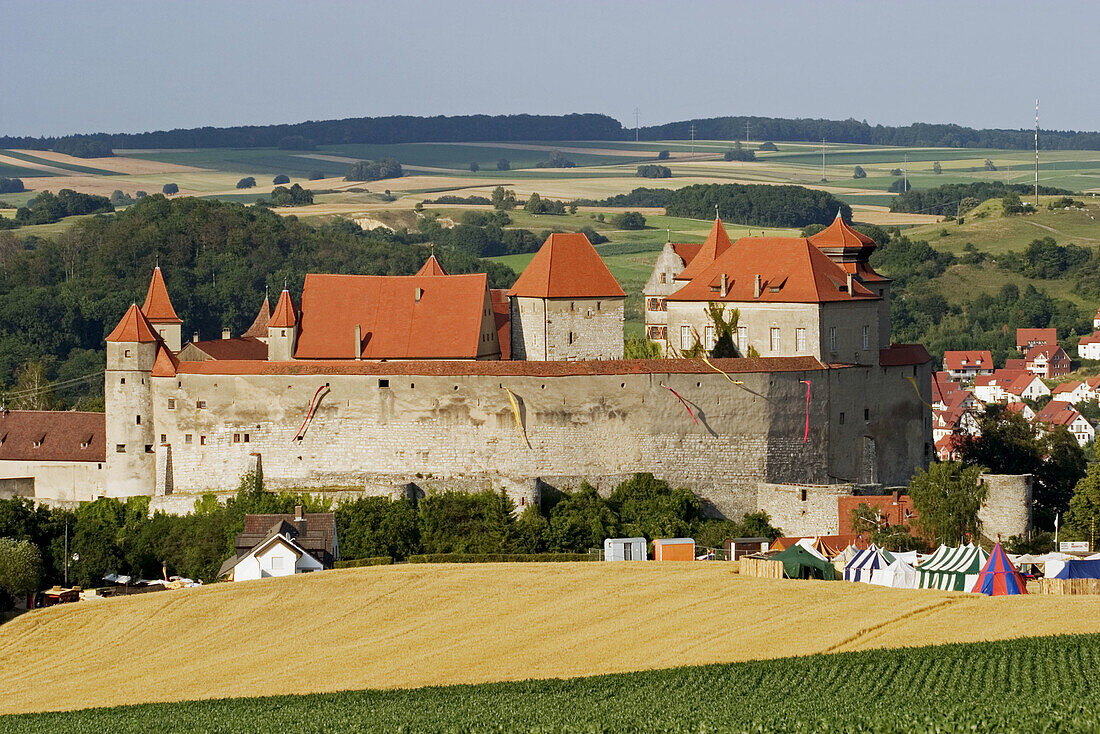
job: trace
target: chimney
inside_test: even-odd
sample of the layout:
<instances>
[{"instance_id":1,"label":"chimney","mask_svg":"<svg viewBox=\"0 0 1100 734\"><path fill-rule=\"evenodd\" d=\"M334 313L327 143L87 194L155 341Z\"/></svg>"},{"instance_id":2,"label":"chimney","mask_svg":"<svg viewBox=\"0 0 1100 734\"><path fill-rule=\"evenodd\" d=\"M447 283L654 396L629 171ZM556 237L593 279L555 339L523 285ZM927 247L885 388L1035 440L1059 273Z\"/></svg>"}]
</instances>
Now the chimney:
<instances>
[{"instance_id":1,"label":"chimney","mask_svg":"<svg viewBox=\"0 0 1100 734\"><path fill-rule=\"evenodd\" d=\"M851 296L853 293L854 275L851 273L847 273L847 291Z\"/></svg>"},{"instance_id":2,"label":"chimney","mask_svg":"<svg viewBox=\"0 0 1100 734\"><path fill-rule=\"evenodd\" d=\"M756 274L754 280L754 298L760 298L762 288L761 283L761 274Z\"/></svg>"},{"instance_id":3,"label":"chimney","mask_svg":"<svg viewBox=\"0 0 1100 734\"><path fill-rule=\"evenodd\" d=\"M362 344L361 325L357 323L354 330L355 342L354 354L353 355L355 360L360 361L361 359Z\"/></svg>"},{"instance_id":4,"label":"chimney","mask_svg":"<svg viewBox=\"0 0 1100 734\"><path fill-rule=\"evenodd\" d=\"M223 340L227 340L231 338L231 333L229 328L223 328L221 337Z\"/></svg>"},{"instance_id":5,"label":"chimney","mask_svg":"<svg viewBox=\"0 0 1100 734\"><path fill-rule=\"evenodd\" d=\"M295 522L299 522L304 520L303 505L296 505L294 509L294 518Z\"/></svg>"},{"instance_id":6,"label":"chimney","mask_svg":"<svg viewBox=\"0 0 1100 734\"><path fill-rule=\"evenodd\" d=\"M728 295L728 278L727 274L723 272L721 275L721 283L720 296L724 298Z\"/></svg>"},{"instance_id":7,"label":"chimney","mask_svg":"<svg viewBox=\"0 0 1100 734\"><path fill-rule=\"evenodd\" d=\"M415 302L419 303L421 299L423 293L423 289L419 287L416 287L414 293Z\"/></svg>"},{"instance_id":8,"label":"chimney","mask_svg":"<svg viewBox=\"0 0 1100 734\"><path fill-rule=\"evenodd\" d=\"M199 341L199 332L195 331L192 336L192 342L196 342Z\"/></svg>"}]
</instances>

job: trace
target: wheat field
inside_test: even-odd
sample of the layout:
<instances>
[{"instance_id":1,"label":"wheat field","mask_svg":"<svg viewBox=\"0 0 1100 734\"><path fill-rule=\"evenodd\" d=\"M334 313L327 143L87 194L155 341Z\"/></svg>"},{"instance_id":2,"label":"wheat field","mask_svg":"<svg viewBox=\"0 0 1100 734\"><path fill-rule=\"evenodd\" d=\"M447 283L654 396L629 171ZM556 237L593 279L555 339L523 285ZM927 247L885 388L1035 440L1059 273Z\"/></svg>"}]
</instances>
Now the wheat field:
<instances>
[{"instance_id":1,"label":"wheat field","mask_svg":"<svg viewBox=\"0 0 1100 734\"><path fill-rule=\"evenodd\" d=\"M1100 631L1100 597L988 597L932 591L899 591L840 582L773 581L736 576L730 563L674 564L418 564L345 570L81 603L27 613L0 627L0 713L63 710L134 703L580 676L852 650Z\"/></svg>"}]
</instances>

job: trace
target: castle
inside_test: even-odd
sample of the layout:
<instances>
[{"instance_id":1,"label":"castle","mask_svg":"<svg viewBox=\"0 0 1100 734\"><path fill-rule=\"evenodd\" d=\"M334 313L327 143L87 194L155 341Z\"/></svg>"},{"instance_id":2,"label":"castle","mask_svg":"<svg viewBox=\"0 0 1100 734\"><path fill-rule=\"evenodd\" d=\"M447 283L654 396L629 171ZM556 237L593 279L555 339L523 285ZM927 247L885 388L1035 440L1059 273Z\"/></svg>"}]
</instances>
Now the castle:
<instances>
[{"instance_id":1,"label":"castle","mask_svg":"<svg viewBox=\"0 0 1100 734\"><path fill-rule=\"evenodd\" d=\"M413 276L306 275L299 305L285 289L272 309L266 299L252 327L241 336L182 344L182 322L174 311L162 273L155 270L142 308L133 304L107 338L104 429L98 457L71 448L52 457L53 464L98 458L99 469L78 481L37 480L34 496L65 500L144 495L167 497L233 489L248 470L260 473L268 485L400 495L446 488L505 490L520 507L537 501L548 488L572 488L585 479L604 489L641 470L697 492L715 513L733 517L763 509L790 533L815 524L836 525L836 496L904 483L931 458L930 359L922 346L890 344L888 282L866 264L874 243L840 220L813 238L744 238L731 243L718 219L703 246L665 245L645 292L647 333L667 351L668 359L623 360L624 291L583 234L552 234L510 290L490 289L485 274L449 275L433 257ZM749 357L714 359L673 358L698 340L711 347L716 339L706 311L710 303L739 312L736 347ZM9 457L0 439L0 461L33 478L46 473L23 456ZM12 413L3 421L35 422Z\"/></svg>"}]
</instances>

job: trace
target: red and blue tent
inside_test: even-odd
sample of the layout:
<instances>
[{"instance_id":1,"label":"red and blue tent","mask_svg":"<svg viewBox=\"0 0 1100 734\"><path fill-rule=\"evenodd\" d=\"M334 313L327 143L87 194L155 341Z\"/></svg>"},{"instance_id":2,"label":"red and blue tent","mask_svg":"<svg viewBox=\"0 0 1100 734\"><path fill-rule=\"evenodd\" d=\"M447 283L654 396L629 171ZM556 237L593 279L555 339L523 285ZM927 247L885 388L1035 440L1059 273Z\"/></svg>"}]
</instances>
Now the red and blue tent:
<instances>
[{"instance_id":1,"label":"red and blue tent","mask_svg":"<svg viewBox=\"0 0 1100 734\"><path fill-rule=\"evenodd\" d=\"M1026 594L1026 581L1012 564L1001 545L997 542L985 565L981 570L971 592L976 593L983 593L991 596L998 595L1007 595Z\"/></svg>"}]
</instances>

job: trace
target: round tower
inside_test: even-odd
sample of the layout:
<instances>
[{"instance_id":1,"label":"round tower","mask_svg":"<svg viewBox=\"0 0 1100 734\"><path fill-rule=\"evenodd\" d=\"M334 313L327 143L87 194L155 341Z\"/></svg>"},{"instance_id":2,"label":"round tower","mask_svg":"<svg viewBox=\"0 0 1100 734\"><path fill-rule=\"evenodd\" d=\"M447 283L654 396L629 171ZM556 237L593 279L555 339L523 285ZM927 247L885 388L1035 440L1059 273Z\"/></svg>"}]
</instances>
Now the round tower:
<instances>
[{"instance_id":1,"label":"round tower","mask_svg":"<svg viewBox=\"0 0 1100 734\"><path fill-rule=\"evenodd\" d=\"M151 375L161 341L156 331L136 304L131 306L117 326L107 338L107 358L105 375L106 453L107 466L106 489L109 496L153 495L155 491L156 461Z\"/></svg>"}]
</instances>

